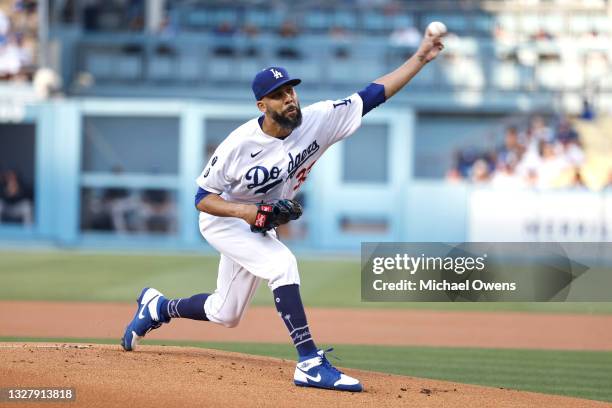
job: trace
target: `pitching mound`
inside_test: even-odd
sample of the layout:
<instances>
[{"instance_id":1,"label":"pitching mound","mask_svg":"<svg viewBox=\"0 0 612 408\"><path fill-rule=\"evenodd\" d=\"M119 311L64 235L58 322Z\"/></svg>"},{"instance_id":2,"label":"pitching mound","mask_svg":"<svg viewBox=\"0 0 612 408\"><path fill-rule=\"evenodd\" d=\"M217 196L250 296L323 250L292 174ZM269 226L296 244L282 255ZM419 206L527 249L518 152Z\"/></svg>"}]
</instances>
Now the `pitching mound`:
<instances>
[{"instance_id":1,"label":"pitching mound","mask_svg":"<svg viewBox=\"0 0 612 408\"><path fill-rule=\"evenodd\" d=\"M413 407L447 406L454 407L494 406L499 407L603 407L609 404L592 401L511 390L476 386L356 370L345 370L361 380L365 387L365 392L359 394L302 388L293 386L292 379L295 362L291 361L234 353L192 348L153 346L142 346L135 352L123 352L119 345L101 345L0 343L0 387L70 387L76 389L77 401L61 404L45 403L44 406L94 407L145 406L149 407L198 406L239 407L267 406L300 407L339 406L352 408L356 406L391 407L406 405Z\"/></svg>"}]
</instances>

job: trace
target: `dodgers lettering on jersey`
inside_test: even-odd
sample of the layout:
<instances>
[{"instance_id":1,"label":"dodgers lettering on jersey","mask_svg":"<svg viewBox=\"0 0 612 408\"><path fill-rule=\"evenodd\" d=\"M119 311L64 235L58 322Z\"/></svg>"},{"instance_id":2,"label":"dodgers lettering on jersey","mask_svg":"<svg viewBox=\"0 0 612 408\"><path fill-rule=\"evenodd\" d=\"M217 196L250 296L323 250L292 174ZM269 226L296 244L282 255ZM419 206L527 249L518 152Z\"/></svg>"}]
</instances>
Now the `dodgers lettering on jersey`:
<instances>
[{"instance_id":1,"label":"dodgers lettering on jersey","mask_svg":"<svg viewBox=\"0 0 612 408\"><path fill-rule=\"evenodd\" d=\"M219 194L226 199L239 202L252 203L284 198L292 199L306 180L309 173L315 163L328 147L354 133L361 124L363 102L357 92L347 98L335 101L322 101L302 109L303 118L302 124L283 140L264 134L256 117L234 130L218 147L205 168L196 181L200 187L210 192Z\"/></svg>"}]
</instances>

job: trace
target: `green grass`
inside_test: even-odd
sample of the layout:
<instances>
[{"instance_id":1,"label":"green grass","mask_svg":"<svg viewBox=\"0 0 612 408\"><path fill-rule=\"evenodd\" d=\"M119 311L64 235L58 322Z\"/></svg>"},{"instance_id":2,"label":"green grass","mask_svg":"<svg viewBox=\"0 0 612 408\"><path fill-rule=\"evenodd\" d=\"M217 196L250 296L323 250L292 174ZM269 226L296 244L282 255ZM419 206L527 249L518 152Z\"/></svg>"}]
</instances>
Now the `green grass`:
<instances>
[{"instance_id":1,"label":"green grass","mask_svg":"<svg viewBox=\"0 0 612 408\"><path fill-rule=\"evenodd\" d=\"M0 251L0 300L112 301L133 301L143 286L154 286L170 297L181 297L195 293L213 290L215 286L218 257L187 254L183 255L140 255L89 253L64 251L30 252ZM360 261L340 260L301 260L300 267L303 300L310 307L397 308L469 311L508 311L576 313L612 313L612 302L586 303L414 303L362 302L360 298ZM262 283L253 301L254 305L272 305L270 292L265 283Z\"/></svg>"},{"instance_id":2,"label":"green grass","mask_svg":"<svg viewBox=\"0 0 612 408\"><path fill-rule=\"evenodd\" d=\"M338 347L334 353L343 360L336 362L341 366L404 375L507 388L606 401L612 401L612 352L523 350L493 349L447 348L370 346L343 345ZM202 347L290 359L295 359L295 351L292 345L266 344L159 341L149 340L145 344L158 344ZM0 338L0 341L36 341L102 343L117 343L117 340L77 339L50 339Z\"/></svg>"}]
</instances>

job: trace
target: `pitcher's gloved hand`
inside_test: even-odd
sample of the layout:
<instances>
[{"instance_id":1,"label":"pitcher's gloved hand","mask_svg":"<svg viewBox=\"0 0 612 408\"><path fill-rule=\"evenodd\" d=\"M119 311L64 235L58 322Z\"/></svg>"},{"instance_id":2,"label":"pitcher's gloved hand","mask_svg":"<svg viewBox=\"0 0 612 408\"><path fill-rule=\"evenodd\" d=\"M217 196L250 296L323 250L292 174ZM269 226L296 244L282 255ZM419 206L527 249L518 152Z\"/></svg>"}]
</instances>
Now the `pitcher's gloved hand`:
<instances>
[{"instance_id":1,"label":"pitcher's gloved hand","mask_svg":"<svg viewBox=\"0 0 612 408\"><path fill-rule=\"evenodd\" d=\"M269 203L260 203L256 205L258 209L254 224L251 225L251 231L264 233L269 230L297 219L301 216L303 211L301 206L296 200L282 199L277 201Z\"/></svg>"}]
</instances>

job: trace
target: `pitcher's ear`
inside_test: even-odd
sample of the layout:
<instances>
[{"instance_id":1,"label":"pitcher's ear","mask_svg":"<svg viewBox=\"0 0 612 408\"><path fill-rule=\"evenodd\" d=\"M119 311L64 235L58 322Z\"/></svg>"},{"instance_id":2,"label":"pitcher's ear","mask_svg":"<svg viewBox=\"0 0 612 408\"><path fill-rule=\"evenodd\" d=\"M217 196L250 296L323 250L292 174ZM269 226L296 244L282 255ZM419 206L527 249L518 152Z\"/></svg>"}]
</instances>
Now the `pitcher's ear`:
<instances>
[{"instance_id":1,"label":"pitcher's ear","mask_svg":"<svg viewBox=\"0 0 612 408\"><path fill-rule=\"evenodd\" d=\"M265 114L267 110L266 106L264 102L260 100L261 101L257 101L257 106L260 111L261 112Z\"/></svg>"}]
</instances>

